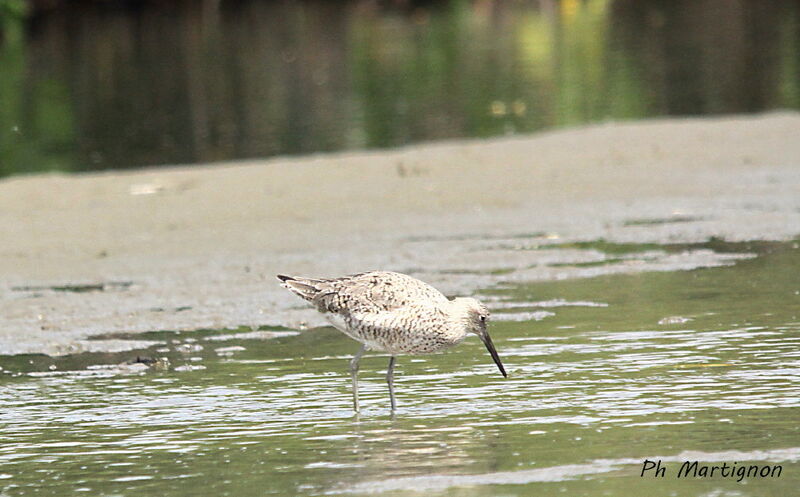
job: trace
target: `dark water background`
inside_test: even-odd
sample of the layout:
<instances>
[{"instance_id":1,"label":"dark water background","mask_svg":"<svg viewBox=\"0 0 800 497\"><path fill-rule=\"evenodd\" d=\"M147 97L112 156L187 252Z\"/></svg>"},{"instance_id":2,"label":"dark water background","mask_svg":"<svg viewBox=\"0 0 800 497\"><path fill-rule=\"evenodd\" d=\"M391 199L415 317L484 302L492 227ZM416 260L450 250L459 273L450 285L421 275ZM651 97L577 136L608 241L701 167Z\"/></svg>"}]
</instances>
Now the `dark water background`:
<instances>
[{"instance_id":1,"label":"dark water background","mask_svg":"<svg viewBox=\"0 0 800 497\"><path fill-rule=\"evenodd\" d=\"M94 170L394 146L430 140L504 135L593 122L667 116L749 113L781 108L800 108L800 1L719 0L695 1L591 0L386 2L366 1L295 1L59 2L0 0L0 175L49 170Z\"/></svg>"}]
</instances>

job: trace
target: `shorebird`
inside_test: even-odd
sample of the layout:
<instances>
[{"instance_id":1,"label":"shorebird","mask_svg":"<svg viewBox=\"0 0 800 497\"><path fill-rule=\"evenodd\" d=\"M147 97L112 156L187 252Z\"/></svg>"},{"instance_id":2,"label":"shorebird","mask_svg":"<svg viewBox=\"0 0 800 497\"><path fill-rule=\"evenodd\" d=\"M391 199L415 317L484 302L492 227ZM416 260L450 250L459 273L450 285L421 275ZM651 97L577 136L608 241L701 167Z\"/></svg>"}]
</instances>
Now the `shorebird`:
<instances>
[{"instance_id":1,"label":"shorebird","mask_svg":"<svg viewBox=\"0 0 800 497\"><path fill-rule=\"evenodd\" d=\"M386 378L388 384L392 412L396 409L393 376L397 356L401 354L425 354L439 352L458 344L472 333L481 339L503 376L507 374L487 330L489 310L475 298L457 298L450 300L433 287L417 279L400 273L384 271L373 271L337 278L309 278L277 275L283 286L315 306L333 326L362 345L350 362L354 411L359 412L358 381L359 360L367 350L388 352L390 356Z\"/></svg>"}]
</instances>

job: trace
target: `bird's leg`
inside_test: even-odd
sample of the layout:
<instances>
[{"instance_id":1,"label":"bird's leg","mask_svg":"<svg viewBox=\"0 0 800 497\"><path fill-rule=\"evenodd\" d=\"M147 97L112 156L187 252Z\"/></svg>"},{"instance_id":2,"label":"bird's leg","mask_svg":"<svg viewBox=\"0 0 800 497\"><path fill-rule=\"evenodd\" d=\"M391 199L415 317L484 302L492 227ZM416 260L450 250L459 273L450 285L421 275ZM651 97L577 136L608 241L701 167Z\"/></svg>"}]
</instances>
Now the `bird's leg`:
<instances>
[{"instance_id":1,"label":"bird's leg","mask_svg":"<svg viewBox=\"0 0 800 497\"><path fill-rule=\"evenodd\" d=\"M362 356L366 350L366 345L362 345L360 349L354 356L350 362L350 370L352 381L353 399L353 403L355 412L359 412L358 384L358 380L359 362Z\"/></svg>"},{"instance_id":2,"label":"bird's leg","mask_svg":"<svg viewBox=\"0 0 800 497\"><path fill-rule=\"evenodd\" d=\"M394 386L393 375L396 358L395 356L391 356L389 362L386 378L389 390L390 399L391 405L391 410L394 412L396 409L396 402L394 392Z\"/></svg>"}]
</instances>

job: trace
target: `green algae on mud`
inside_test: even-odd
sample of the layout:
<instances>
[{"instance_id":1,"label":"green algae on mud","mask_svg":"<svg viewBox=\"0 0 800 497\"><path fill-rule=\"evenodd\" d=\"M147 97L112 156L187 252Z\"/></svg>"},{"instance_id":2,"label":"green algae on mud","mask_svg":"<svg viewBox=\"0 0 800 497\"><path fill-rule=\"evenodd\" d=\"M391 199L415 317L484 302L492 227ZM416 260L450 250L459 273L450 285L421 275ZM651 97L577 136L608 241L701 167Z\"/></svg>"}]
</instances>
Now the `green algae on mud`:
<instances>
[{"instance_id":1,"label":"green algae on mud","mask_svg":"<svg viewBox=\"0 0 800 497\"><path fill-rule=\"evenodd\" d=\"M86 354L57 358L22 356L0 358L0 400L4 407L0 440L0 491L5 495L63 495L80 491L101 495L148 492L163 495L324 495L464 495L614 495L691 494L766 496L791 494L800 483L800 429L796 421L800 398L800 280L796 277L800 254L797 243L715 247L759 255L730 266L679 271L605 275L594 278L515 285L483 292L497 314L522 308L551 312L539 321L497 321L491 333L511 375L500 379L477 341L468 342L444 355L401 358L396 383L400 410L395 418L389 415L383 379L384 357L366 356L362 365L364 413L355 419L350 407L347 361L358 345L328 327L293 333L280 329L153 333L132 338L158 342L148 349L117 354ZM643 459L753 462L783 465L780 478L758 480L639 478ZM133 361L137 355L169 357L170 370L101 368Z\"/></svg>"}]
</instances>

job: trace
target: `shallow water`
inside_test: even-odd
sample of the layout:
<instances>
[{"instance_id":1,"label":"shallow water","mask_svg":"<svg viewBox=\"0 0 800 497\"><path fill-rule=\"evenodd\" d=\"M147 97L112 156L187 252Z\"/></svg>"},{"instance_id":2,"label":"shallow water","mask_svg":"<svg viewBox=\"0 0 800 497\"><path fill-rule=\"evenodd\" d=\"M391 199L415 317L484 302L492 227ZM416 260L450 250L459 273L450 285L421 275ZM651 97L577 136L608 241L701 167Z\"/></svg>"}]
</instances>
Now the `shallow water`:
<instances>
[{"instance_id":1,"label":"shallow water","mask_svg":"<svg viewBox=\"0 0 800 497\"><path fill-rule=\"evenodd\" d=\"M321 495L325 494L438 495L790 495L800 483L800 277L800 251L796 243L714 248L759 254L730 266L682 271L608 275L587 279L501 287L483 292L497 319L490 331L510 374L503 380L477 339L439 356L401 358L396 377L399 411L391 417L384 380L385 357L368 356L361 362L362 414L356 418L351 411L347 360L358 346L329 327L298 332L278 329L151 333L137 338L157 342L139 355L170 358L168 369L120 362L135 360L137 353L66 356L8 356L0 358L0 494L5 495L131 495L145 492L155 495ZM712 464L780 464L780 478L675 478L683 460ZM639 477L644 459L661 459L668 469L665 478ZM530 320L501 320L501 313L531 313Z\"/></svg>"}]
</instances>

